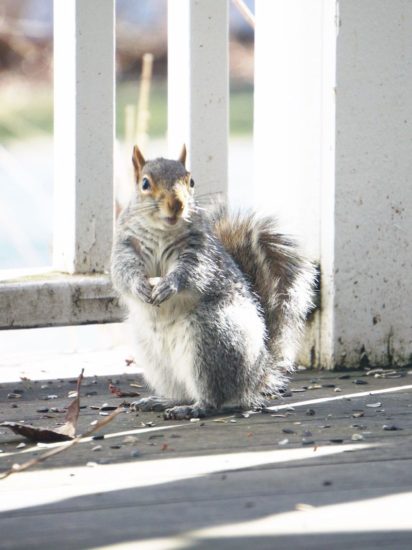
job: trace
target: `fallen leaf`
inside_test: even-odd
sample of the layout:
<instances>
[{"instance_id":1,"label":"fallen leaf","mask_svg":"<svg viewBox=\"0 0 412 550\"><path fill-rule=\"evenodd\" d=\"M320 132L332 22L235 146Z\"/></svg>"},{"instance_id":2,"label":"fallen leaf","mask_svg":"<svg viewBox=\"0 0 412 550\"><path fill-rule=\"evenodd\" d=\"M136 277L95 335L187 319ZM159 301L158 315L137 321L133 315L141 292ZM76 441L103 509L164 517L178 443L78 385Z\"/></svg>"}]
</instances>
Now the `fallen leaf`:
<instances>
[{"instance_id":1,"label":"fallen leaf","mask_svg":"<svg viewBox=\"0 0 412 550\"><path fill-rule=\"evenodd\" d=\"M124 391L122 390L117 386L111 383L109 385L109 391L117 397L123 398L121 397L138 397L140 394L138 392L132 391Z\"/></svg>"},{"instance_id":2,"label":"fallen leaf","mask_svg":"<svg viewBox=\"0 0 412 550\"><path fill-rule=\"evenodd\" d=\"M13 432L26 438L33 442L39 443L48 443L66 441L72 440L75 436L76 431L76 427L80 409L80 404L79 391L83 376L84 369L83 369L77 381L77 388L78 396L70 404L67 410L65 418L65 423L61 426L54 429L39 427L35 427L15 422L2 422L0 426L6 427L12 430Z\"/></svg>"},{"instance_id":3,"label":"fallen leaf","mask_svg":"<svg viewBox=\"0 0 412 550\"><path fill-rule=\"evenodd\" d=\"M161 451L175 451L175 449L174 448L170 448L168 443L164 443L161 448Z\"/></svg>"},{"instance_id":4,"label":"fallen leaf","mask_svg":"<svg viewBox=\"0 0 412 550\"><path fill-rule=\"evenodd\" d=\"M13 474L24 471L33 466L40 464L49 458L65 451L80 442L84 438L89 436L102 428L112 421L117 415L125 410L121 405L106 418L101 420L94 426L86 432L69 441L64 445L49 450L43 454L22 464L15 464L8 470L2 474L0 474L0 480L4 479ZM82 373L79 378L82 376Z\"/></svg>"},{"instance_id":5,"label":"fallen leaf","mask_svg":"<svg viewBox=\"0 0 412 550\"><path fill-rule=\"evenodd\" d=\"M0 426L9 428L15 433L22 436L31 441L36 442L50 443L54 442L71 440L72 438L69 436L50 429L44 428L38 428L26 425L23 425L16 422L9 422L5 421L0 424Z\"/></svg>"}]
</instances>

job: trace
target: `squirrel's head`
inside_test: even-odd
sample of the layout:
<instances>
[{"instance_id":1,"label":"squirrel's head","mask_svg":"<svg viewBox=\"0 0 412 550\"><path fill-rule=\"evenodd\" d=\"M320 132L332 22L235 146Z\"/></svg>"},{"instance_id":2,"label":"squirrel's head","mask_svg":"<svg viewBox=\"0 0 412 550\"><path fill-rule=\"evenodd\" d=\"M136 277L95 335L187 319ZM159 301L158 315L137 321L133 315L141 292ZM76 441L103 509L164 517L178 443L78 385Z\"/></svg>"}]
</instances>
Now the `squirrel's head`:
<instances>
[{"instance_id":1,"label":"squirrel's head","mask_svg":"<svg viewBox=\"0 0 412 550\"><path fill-rule=\"evenodd\" d=\"M134 167L137 199L141 206L142 214L163 226L174 226L187 217L193 193L194 183L190 173L185 169L186 153L186 148L184 144L178 160L173 160L161 158L146 161L138 147L134 145L132 159Z\"/></svg>"}]
</instances>

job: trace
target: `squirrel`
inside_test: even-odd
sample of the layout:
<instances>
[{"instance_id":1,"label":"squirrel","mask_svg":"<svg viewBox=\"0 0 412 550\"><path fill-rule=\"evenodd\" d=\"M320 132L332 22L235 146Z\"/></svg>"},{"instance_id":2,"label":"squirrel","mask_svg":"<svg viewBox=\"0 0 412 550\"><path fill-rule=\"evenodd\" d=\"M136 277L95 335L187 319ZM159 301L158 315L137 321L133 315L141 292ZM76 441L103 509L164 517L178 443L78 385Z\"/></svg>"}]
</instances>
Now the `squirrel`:
<instances>
[{"instance_id":1,"label":"squirrel","mask_svg":"<svg viewBox=\"0 0 412 550\"><path fill-rule=\"evenodd\" d=\"M312 296L315 278L315 267L300 254L294 241L278 231L275 219L259 218L254 214L230 215L225 207L209 212L200 206L194 195L195 182L185 165L187 149L184 145L178 160L160 158L146 161L136 145L132 155L135 177L135 189L131 201L118 218L111 259L111 274L113 285L126 305L145 379L156 394L133 403L136 409L164 411L164 419L182 419L197 418L216 413L223 405L234 404L243 408L258 408L264 405L266 396L277 395L284 390L288 373L292 372L298 343L305 319L312 307Z\"/></svg>"}]
</instances>

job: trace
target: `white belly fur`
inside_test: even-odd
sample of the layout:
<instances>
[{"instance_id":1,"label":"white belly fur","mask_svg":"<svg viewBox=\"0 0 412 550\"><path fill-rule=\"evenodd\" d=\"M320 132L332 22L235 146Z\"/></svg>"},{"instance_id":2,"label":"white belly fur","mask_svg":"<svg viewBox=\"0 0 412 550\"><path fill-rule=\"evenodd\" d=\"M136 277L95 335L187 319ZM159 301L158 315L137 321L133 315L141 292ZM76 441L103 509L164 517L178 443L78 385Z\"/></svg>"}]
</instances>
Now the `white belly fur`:
<instances>
[{"instance_id":1,"label":"white belly fur","mask_svg":"<svg viewBox=\"0 0 412 550\"><path fill-rule=\"evenodd\" d=\"M146 381L158 395L181 400L197 400L199 396L194 375L195 345L195 334L191 312L195 304L193 296L183 292L164 303L158 308L129 297L127 303L130 313L129 318L137 349L136 363L143 368Z\"/></svg>"}]
</instances>

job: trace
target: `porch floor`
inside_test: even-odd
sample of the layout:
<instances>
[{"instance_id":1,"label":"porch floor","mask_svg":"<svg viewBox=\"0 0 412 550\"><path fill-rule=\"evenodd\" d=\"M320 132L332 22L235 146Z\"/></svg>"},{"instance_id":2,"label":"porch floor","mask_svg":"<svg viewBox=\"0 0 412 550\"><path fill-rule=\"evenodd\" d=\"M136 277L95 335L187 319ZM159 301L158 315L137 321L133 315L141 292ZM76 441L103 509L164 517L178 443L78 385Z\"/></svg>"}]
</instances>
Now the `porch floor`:
<instances>
[{"instance_id":1,"label":"porch floor","mask_svg":"<svg viewBox=\"0 0 412 550\"><path fill-rule=\"evenodd\" d=\"M294 375L289 393L271 404L279 408L256 414L231 414L189 422L164 421L160 413L126 412L119 415L98 434L99 439L87 440L27 471L14 474L0 481L0 545L1 549L60 548L145 548L161 549L200 548L326 548L412 548L412 371L397 369L392 373L301 371ZM37 380L24 379L17 383L0 384L0 421L24 421L29 425L54 427L65 415L58 411L71 402L67 395L76 388L74 379ZM132 365L124 368L125 374L85 377L81 390L81 408L77 432L86 432L92 422L102 418L97 407L133 400L114 396L108 389L109 379L124 391L137 391L143 396L142 380ZM45 451L5 428L0 427L0 473ZM22 397L9 398L11 393Z\"/></svg>"}]
</instances>

